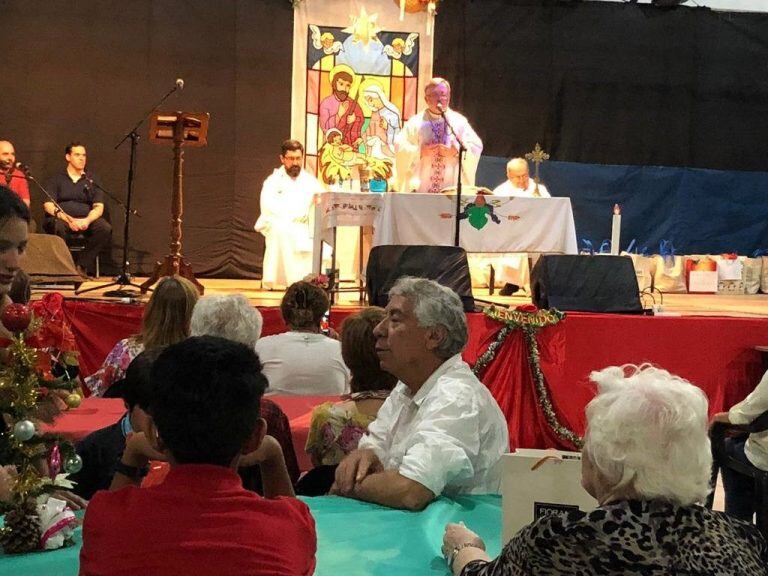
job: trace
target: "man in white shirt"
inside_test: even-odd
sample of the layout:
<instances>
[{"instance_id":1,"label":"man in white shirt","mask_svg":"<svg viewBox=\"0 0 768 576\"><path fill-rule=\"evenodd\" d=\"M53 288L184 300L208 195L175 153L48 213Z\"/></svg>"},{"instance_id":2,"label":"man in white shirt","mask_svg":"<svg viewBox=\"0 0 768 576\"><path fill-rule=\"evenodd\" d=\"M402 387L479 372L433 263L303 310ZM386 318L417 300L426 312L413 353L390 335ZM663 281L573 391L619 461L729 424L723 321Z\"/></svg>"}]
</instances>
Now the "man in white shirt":
<instances>
[{"instance_id":1,"label":"man in white shirt","mask_svg":"<svg viewBox=\"0 0 768 576\"><path fill-rule=\"evenodd\" d=\"M338 466L332 493L396 508L419 510L441 494L498 493L500 480L500 457L509 450L507 423L495 399L462 359L461 354L467 340L467 325L460 298L451 290L428 279L404 277L390 289L386 317L374 330L377 354L383 369L398 377L399 382L368 428L368 435L361 439L357 450L349 454Z\"/></svg>"},{"instance_id":2,"label":"man in white shirt","mask_svg":"<svg viewBox=\"0 0 768 576\"><path fill-rule=\"evenodd\" d=\"M754 515L757 498L755 494L754 479L724 466L721 470L725 493L725 513L751 523ZM768 410L768 372L766 372L754 390L741 402L733 406L728 412L718 413L713 417L713 421L740 425L749 424L762 414ZM726 439L725 450L728 455L744 463L768 472L768 432L751 433L748 437L740 436Z\"/></svg>"},{"instance_id":3,"label":"man in white shirt","mask_svg":"<svg viewBox=\"0 0 768 576\"><path fill-rule=\"evenodd\" d=\"M282 166L276 169L264 182L260 198L261 213L253 228L265 237L266 246L263 262L262 289L280 290L301 279L312 271L312 238L310 229L309 216L312 205L313 195L323 189L319 181L302 167L304 162L304 149L302 144L296 140L287 140L282 143L280 159Z\"/></svg>"},{"instance_id":4,"label":"man in white shirt","mask_svg":"<svg viewBox=\"0 0 768 576\"><path fill-rule=\"evenodd\" d=\"M547 198L551 197L545 185L538 183L538 193L537 193L535 180L530 179L528 163L524 158L512 158L507 165L507 180L498 186L493 190L493 194L503 196L526 197L530 198L537 197Z\"/></svg>"},{"instance_id":5,"label":"man in white shirt","mask_svg":"<svg viewBox=\"0 0 768 576\"><path fill-rule=\"evenodd\" d=\"M483 145L481 140L464 116L450 108L450 85L446 79L434 78L425 86L425 101L428 109L411 117L405 124L395 139L397 191L404 192L439 193L443 188L456 185L458 180L458 162L459 146L456 136L460 138L467 150L462 163L462 184L467 185L474 185L476 172ZM457 133L455 135L448 126L448 122Z\"/></svg>"}]
</instances>

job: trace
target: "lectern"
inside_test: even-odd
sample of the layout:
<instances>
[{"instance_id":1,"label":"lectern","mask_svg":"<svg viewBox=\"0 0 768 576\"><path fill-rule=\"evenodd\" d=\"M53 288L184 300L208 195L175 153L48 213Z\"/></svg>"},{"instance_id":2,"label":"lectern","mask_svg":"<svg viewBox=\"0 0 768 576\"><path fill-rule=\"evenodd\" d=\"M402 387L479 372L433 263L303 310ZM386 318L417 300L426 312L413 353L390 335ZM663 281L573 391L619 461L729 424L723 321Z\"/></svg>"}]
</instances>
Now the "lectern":
<instances>
[{"instance_id":1,"label":"lectern","mask_svg":"<svg viewBox=\"0 0 768 576\"><path fill-rule=\"evenodd\" d=\"M191 265L184 258L181 253L183 201L183 159L185 147L201 147L207 145L207 131L210 117L209 113L159 112L152 116L150 126L150 140L157 143L172 145L174 151L173 190L170 227L170 252L162 262L158 261L152 274L141 286L142 293L146 293L152 285L164 276L179 275L191 281L202 295L205 289L195 278Z\"/></svg>"}]
</instances>

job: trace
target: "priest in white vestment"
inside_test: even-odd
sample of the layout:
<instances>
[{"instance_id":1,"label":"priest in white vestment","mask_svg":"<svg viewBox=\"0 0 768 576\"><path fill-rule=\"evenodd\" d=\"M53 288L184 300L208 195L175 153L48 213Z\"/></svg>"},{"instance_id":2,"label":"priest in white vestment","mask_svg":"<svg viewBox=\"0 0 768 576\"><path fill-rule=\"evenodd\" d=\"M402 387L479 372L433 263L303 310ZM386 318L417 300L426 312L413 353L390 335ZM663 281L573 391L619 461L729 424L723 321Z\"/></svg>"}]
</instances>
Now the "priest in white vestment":
<instances>
[{"instance_id":1,"label":"priest in white vestment","mask_svg":"<svg viewBox=\"0 0 768 576\"><path fill-rule=\"evenodd\" d=\"M428 109L411 117L405 124L395 140L397 189L400 192L436 193L447 187L457 186L458 177L458 163L459 147L457 135L467 149L462 166L462 184L470 186L474 185L477 167L483 148L482 142L465 117L459 113L449 108L450 100L450 84L442 78L434 78L425 86L425 99ZM441 110L457 134L454 135L442 115Z\"/></svg>"},{"instance_id":2,"label":"priest in white vestment","mask_svg":"<svg viewBox=\"0 0 768 576\"><path fill-rule=\"evenodd\" d=\"M528 163L524 158L512 158L507 165L507 180L498 186L493 191L493 195L531 198L536 197L550 198L551 197L547 189L543 184L539 183L537 193L535 180L530 179Z\"/></svg>"},{"instance_id":3,"label":"priest in white vestment","mask_svg":"<svg viewBox=\"0 0 768 576\"><path fill-rule=\"evenodd\" d=\"M530 279L530 270L528 254L522 253L500 253L495 255L485 254L469 254L470 269L473 274L473 282L480 283L489 265L493 265L495 272L495 282L504 285L499 294L505 296L514 294L519 289L529 291ZM523 158L512 158L507 165L507 179L493 190L494 195L502 196L532 198L538 197L545 198L551 197L546 187L539 182L537 191L535 181L530 178L528 162Z\"/></svg>"},{"instance_id":4,"label":"priest in white vestment","mask_svg":"<svg viewBox=\"0 0 768 576\"><path fill-rule=\"evenodd\" d=\"M254 228L265 237L266 247L263 262L262 289L281 290L312 272L312 231L310 227L310 215L312 208L314 194L324 189L316 178L302 168L304 161L304 149L301 143L295 140L286 140L282 145L280 159L282 166L276 169L264 182L260 198L261 212Z\"/></svg>"}]
</instances>

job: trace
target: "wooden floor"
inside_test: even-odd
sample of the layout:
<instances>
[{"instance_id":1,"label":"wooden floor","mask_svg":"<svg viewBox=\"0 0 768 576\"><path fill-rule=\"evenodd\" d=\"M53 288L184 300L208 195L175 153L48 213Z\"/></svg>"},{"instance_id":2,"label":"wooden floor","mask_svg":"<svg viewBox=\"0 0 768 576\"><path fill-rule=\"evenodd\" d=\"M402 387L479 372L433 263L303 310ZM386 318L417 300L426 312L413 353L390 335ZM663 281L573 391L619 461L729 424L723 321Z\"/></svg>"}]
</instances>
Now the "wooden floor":
<instances>
[{"instance_id":1,"label":"wooden floor","mask_svg":"<svg viewBox=\"0 0 768 576\"><path fill-rule=\"evenodd\" d=\"M664 314L673 315L724 316L768 318L768 294L734 296L730 295L709 295L667 294L662 297L656 293L655 303L662 306ZM259 280L217 279L200 279L208 294L223 294L242 293L256 306L262 307L279 306L283 292L262 290ZM485 303L492 303L508 306L530 303L530 299L527 295L507 297L489 296L487 288L474 289L474 296L480 306ZM355 284L351 283L342 283L342 287L351 290L338 295L334 306L343 307L357 307L362 305L358 291L354 290ZM67 298L83 298L110 301L120 301L120 299L103 297L104 290L98 290L77 296L71 287L63 286L55 288ZM109 282L111 279L105 277L82 285L80 289L85 289ZM33 297L39 297L46 292L36 287L33 292ZM653 302L647 297L643 304L649 308ZM135 278L134 283L141 284L145 278ZM147 296L137 296L137 300L145 300Z\"/></svg>"}]
</instances>

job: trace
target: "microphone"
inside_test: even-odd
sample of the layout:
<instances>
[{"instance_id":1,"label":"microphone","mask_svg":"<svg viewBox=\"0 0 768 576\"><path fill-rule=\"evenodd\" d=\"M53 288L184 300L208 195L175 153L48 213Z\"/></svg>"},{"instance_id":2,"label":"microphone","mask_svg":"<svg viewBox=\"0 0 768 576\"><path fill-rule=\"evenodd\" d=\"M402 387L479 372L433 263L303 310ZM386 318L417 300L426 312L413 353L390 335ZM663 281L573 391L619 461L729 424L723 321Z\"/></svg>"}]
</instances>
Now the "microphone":
<instances>
[{"instance_id":1,"label":"microphone","mask_svg":"<svg viewBox=\"0 0 768 576\"><path fill-rule=\"evenodd\" d=\"M176 86L176 89L183 90L184 86L184 80L181 78L177 78L175 82Z\"/></svg>"},{"instance_id":2,"label":"microphone","mask_svg":"<svg viewBox=\"0 0 768 576\"><path fill-rule=\"evenodd\" d=\"M443 103L438 102L436 106L441 116L445 116L445 110L442 104Z\"/></svg>"},{"instance_id":3,"label":"microphone","mask_svg":"<svg viewBox=\"0 0 768 576\"><path fill-rule=\"evenodd\" d=\"M23 173L28 174L30 173L30 169L28 165L24 164L21 162L17 162L12 166L22 171Z\"/></svg>"}]
</instances>

